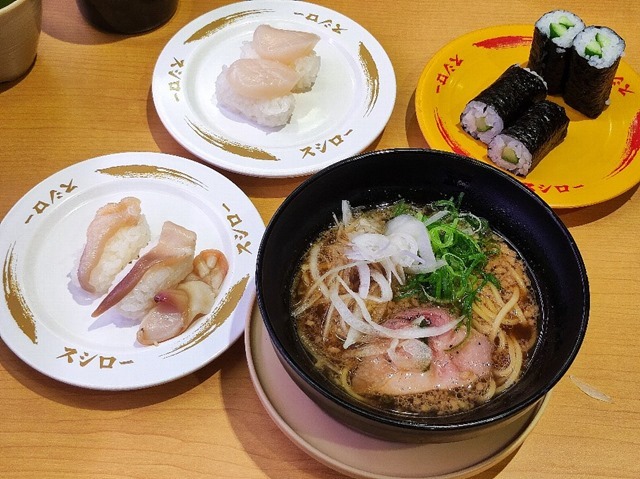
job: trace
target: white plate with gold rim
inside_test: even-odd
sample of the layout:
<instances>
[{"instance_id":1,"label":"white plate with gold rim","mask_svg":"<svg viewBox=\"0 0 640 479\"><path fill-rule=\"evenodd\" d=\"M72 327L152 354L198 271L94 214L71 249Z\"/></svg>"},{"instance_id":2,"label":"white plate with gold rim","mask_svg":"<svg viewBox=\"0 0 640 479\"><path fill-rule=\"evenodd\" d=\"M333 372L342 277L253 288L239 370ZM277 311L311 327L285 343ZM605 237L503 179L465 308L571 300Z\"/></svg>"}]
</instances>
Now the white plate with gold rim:
<instances>
[{"instance_id":1,"label":"white plate with gold rim","mask_svg":"<svg viewBox=\"0 0 640 479\"><path fill-rule=\"evenodd\" d=\"M311 174L334 162L361 152L377 138L387 124L395 103L396 83L393 67L384 49L369 32L352 20L339 13L318 5L299 1L258 0L235 3L214 10L195 19L175 34L160 54L153 73L152 88L153 98L159 117L171 135L188 150L209 163L234 172L258 177L291 177ZM274 27L313 32L321 37L315 49L321 59L321 67L315 84L309 92L296 94L296 106L290 122L280 129L263 128L218 108L215 98L215 81L223 67L240 58L242 43L251 40L255 27L266 22Z\"/></svg>"},{"instance_id":2,"label":"white plate with gold rim","mask_svg":"<svg viewBox=\"0 0 640 479\"><path fill-rule=\"evenodd\" d=\"M242 191L222 175L205 166L180 157L158 153L135 152L106 155L78 163L60 171L38 184L19 200L0 223L0 253L3 264L4 295L0 300L0 335L9 348L25 362L43 374L66 383L93 389L114 390L138 389L174 380L200 368L221 354L241 336L255 299L254 273L257 250L264 230L264 224L254 205ZM220 249L229 260L229 271L211 312L195 321L184 334L155 346L143 346L136 341L137 324L110 311L95 319L90 316L100 300L83 292L73 277L86 238L85 233L98 208L106 203L117 201L126 196L137 196L151 229L149 248L156 244L163 222L170 220L197 233L196 252L209 247Z\"/></svg>"},{"instance_id":3,"label":"white plate with gold rim","mask_svg":"<svg viewBox=\"0 0 640 479\"><path fill-rule=\"evenodd\" d=\"M320 409L291 379L278 359L256 305L245 329L245 346L251 379L261 402L270 416L285 435L309 455L325 465L348 476L360 479L459 479L468 478L488 469L513 454L533 429L542 415L550 398L549 393L528 413L486 435L451 443L438 443L422 444L389 442L364 435L345 426Z\"/></svg>"}]
</instances>

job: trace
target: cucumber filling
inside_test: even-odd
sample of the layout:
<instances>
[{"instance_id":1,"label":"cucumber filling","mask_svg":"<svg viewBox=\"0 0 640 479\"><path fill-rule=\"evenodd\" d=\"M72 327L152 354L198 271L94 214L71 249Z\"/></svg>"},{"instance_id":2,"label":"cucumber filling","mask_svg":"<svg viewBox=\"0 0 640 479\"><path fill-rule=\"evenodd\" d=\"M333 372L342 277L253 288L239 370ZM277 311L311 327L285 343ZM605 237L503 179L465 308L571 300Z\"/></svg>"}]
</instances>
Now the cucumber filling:
<instances>
[{"instance_id":1,"label":"cucumber filling","mask_svg":"<svg viewBox=\"0 0 640 479\"><path fill-rule=\"evenodd\" d=\"M610 39L606 35L601 32L597 32L595 37L596 41L604 48L610 44Z\"/></svg>"},{"instance_id":2,"label":"cucumber filling","mask_svg":"<svg viewBox=\"0 0 640 479\"><path fill-rule=\"evenodd\" d=\"M610 39L605 35L600 32L598 32L592 40L586 45L585 50L585 55L589 56L593 56L602 57L603 53L603 48L607 47L610 43Z\"/></svg>"},{"instance_id":3,"label":"cucumber filling","mask_svg":"<svg viewBox=\"0 0 640 479\"><path fill-rule=\"evenodd\" d=\"M576 26L568 17L563 15L556 22L552 22L549 27L550 29L550 37L551 39L559 37L565 35L570 28Z\"/></svg>"},{"instance_id":4,"label":"cucumber filling","mask_svg":"<svg viewBox=\"0 0 640 479\"><path fill-rule=\"evenodd\" d=\"M519 159L514 149L509 147L506 147L502 150L501 157L503 160L515 165L519 163Z\"/></svg>"},{"instance_id":5,"label":"cucumber filling","mask_svg":"<svg viewBox=\"0 0 640 479\"><path fill-rule=\"evenodd\" d=\"M477 117L475 121L477 131L480 132L485 132L491 129L492 125L487 124L486 119L486 117Z\"/></svg>"},{"instance_id":6,"label":"cucumber filling","mask_svg":"<svg viewBox=\"0 0 640 479\"><path fill-rule=\"evenodd\" d=\"M602 57L602 46L594 39L587 44L585 48L585 55L588 56L595 56Z\"/></svg>"},{"instance_id":7,"label":"cucumber filling","mask_svg":"<svg viewBox=\"0 0 640 479\"><path fill-rule=\"evenodd\" d=\"M563 15L559 18L558 23L568 28L575 26L575 25L568 17Z\"/></svg>"},{"instance_id":8,"label":"cucumber filling","mask_svg":"<svg viewBox=\"0 0 640 479\"><path fill-rule=\"evenodd\" d=\"M550 37L551 39L563 36L569 30L566 26L559 23L552 23L550 26Z\"/></svg>"}]
</instances>

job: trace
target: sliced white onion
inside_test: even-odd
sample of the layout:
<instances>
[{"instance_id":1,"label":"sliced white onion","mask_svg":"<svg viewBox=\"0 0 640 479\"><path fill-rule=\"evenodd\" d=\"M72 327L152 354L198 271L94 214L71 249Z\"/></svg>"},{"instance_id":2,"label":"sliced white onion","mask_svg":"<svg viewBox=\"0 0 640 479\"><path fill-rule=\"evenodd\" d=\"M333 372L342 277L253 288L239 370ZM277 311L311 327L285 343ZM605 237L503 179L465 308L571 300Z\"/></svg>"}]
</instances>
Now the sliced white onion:
<instances>
[{"instance_id":1,"label":"sliced white onion","mask_svg":"<svg viewBox=\"0 0 640 479\"><path fill-rule=\"evenodd\" d=\"M310 270L312 274L312 279L314 279L314 283L309 287L306 295L303 299L301 306L298 307L295 312L296 315L300 314L306 310L311 304L306 302L316 288L318 288L326 298L329 298L329 292L325 280L330 277L334 276L341 271L355 267L357 264L356 262L334 267L320 276L317 276L317 259L310 259Z\"/></svg>"},{"instance_id":2,"label":"sliced white onion","mask_svg":"<svg viewBox=\"0 0 640 479\"><path fill-rule=\"evenodd\" d=\"M423 221L423 225L424 223L425 227L441 219L450 213L446 210L442 210L435 213L431 216L424 220Z\"/></svg>"},{"instance_id":3,"label":"sliced white onion","mask_svg":"<svg viewBox=\"0 0 640 479\"><path fill-rule=\"evenodd\" d=\"M387 222L386 231L384 235L377 233L361 233L351 236L352 249L347 252L347 257L351 260L375 262L381 262L391 259L393 267L388 263L382 264L386 271L395 275L402 285L405 279L399 268L407 268L408 272L421 273L431 272L446 264L444 260L436 260L431 244L429 234L424 224L415 217L408 215L400 215Z\"/></svg>"},{"instance_id":4,"label":"sliced white onion","mask_svg":"<svg viewBox=\"0 0 640 479\"><path fill-rule=\"evenodd\" d=\"M381 297L375 298L370 297L366 299L371 299L380 302L390 302L393 298L393 293L390 282L387 278L378 271L372 271L371 274L372 279L379 285L381 291L380 296Z\"/></svg>"},{"instance_id":5,"label":"sliced white onion","mask_svg":"<svg viewBox=\"0 0 640 479\"><path fill-rule=\"evenodd\" d=\"M462 319L456 319L440 326L416 327L412 328L392 329L379 325L374 326L374 329L384 336L401 339L416 339L432 337L441 335L455 328Z\"/></svg>"},{"instance_id":6,"label":"sliced white onion","mask_svg":"<svg viewBox=\"0 0 640 479\"><path fill-rule=\"evenodd\" d=\"M356 329L350 327L347 334L346 338L343 344L343 348L346 349L358 341L362 337L362 333Z\"/></svg>"},{"instance_id":7,"label":"sliced white onion","mask_svg":"<svg viewBox=\"0 0 640 479\"><path fill-rule=\"evenodd\" d=\"M379 262L385 271L387 279L390 283L394 276L402 286L405 282L404 268L398 266L389 258L385 258Z\"/></svg>"},{"instance_id":8,"label":"sliced white onion","mask_svg":"<svg viewBox=\"0 0 640 479\"><path fill-rule=\"evenodd\" d=\"M418 253L426 262L435 262L435 256L431 244L430 238L424 223L412 216L406 215L400 215L392 219L387 223L385 235L388 235L400 233L404 233L410 235L415 238L418 246Z\"/></svg>"},{"instance_id":9,"label":"sliced white onion","mask_svg":"<svg viewBox=\"0 0 640 479\"><path fill-rule=\"evenodd\" d=\"M349 201L348 200L342 200L342 220L345 225L350 224L353 218L353 216Z\"/></svg>"},{"instance_id":10,"label":"sliced white onion","mask_svg":"<svg viewBox=\"0 0 640 479\"><path fill-rule=\"evenodd\" d=\"M320 248L320 244L316 244L312 249L310 253L310 257L309 266L312 279L314 279L318 285L320 289L325 296L328 296L328 290L325 284L320 280L320 276L318 264L318 256Z\"/></svg>"},{"instance_id":11,"label":"sliced white onion","mask_svg":"<svg viewBox=\"0 0 640 479\"><path fill-rule=\"evenodd\" d=\"M396 249L396 251L391 258L397 264L403 267L411 266L415 261L420 260L418 253L418 243L414 237L405 233L395 233L387 236Z\"/></svg>"},{"instance_id":12,"label":"sliced white onion","mask_svg":"<svg viewBox=\"0 0 640 479\"><path fill-rule=\"evenodd\" d=\"M446 261L442 259L436 259L433 263L429 264L425 263L421 264L417 264L409 267L407 269L408 272L414 274L425 274L433 272L442 267L447 265Z\"/></svg>"},{"instance_id":13,"label":"sliced white onion","mask_svg":"<svg viewBox=\"0 0 640 479\"><path fill-rule=\"evenodd\" d=\"M332 291L330 295L331 302L342 319L352 328L354 328L358 331L365 334L375 334L375 330L366 322L356 317L340 297L337 291ZM352 296L356 297L355 292Z\"/></svg>"},{"instance_id":14,"label":"sliced white onion","mask_svg":"<svg viewBox=\"0 0 640 479\"><path fill-rule=\"evenodd\" d=\"M363 298L367 298L370 288L371 271L369 265L365 262L357 262L356 265L358 270L360 283L358 292L359 296Z\"/></svg>"},{"instance_id":15,"label":"sliced white onion","mask_svg":"<svg viewBox=\"0 0 640 479\"><path fill-rule=\"evenodd\" d=\"M386 236L376 233L363 233L352 236L351 241L353 247L351 251L347 252L347 258L354 260L363 260L376 262L383 258L391 256L396 250L391 244L390 240Z\"/></svg>"},{"instance_id":16,"label":"sliced white onion","mask_svg":"<svg viewBox=\"0 0 640 479\"><path fill-rule=\"evenodd\" d=\"M404 250L395 255L392 259L397 263L407 268L418 265L422 265L426 264L425 260L412 251Z\"/></svg>"},{"instance_id":17,"label":"sliced white onion","mask_svg":"<svg viewBox=\"0 0 640 479\"><path fill-rule=\"evenodd\" d=\"M398 345L400 340L396 338L395 338L390 341L390 342L388 347L386 351L387 354L392 363L398 366L399 366L400 359L397 353L396 354L396 349Z\"/></svg>"}]
</instances>

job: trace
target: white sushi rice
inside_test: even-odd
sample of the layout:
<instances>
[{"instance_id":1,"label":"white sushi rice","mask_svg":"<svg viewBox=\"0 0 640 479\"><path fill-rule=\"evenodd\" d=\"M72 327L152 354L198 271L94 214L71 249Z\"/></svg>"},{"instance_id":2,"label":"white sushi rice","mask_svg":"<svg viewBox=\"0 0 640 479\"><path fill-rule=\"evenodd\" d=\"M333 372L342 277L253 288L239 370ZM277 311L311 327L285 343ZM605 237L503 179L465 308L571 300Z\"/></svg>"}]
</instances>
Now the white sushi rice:
<instances>
[{"instance_id":1,"label":"white sushi rice","mask_svg":"<svg viewBox=\"0 0 640 479\"><path fill-rule=\"evenodd\" d=\"M566 10L555 10L545 14L536 22L535 27L547 37L551 38L550 29L551 23L558 23L562 17L566 17L574 26L568 28L566 32L562 35L551 39L551 41L560 47L559 54L565 49L570 48L577 34L581 32L585 27L584 22L575 14Z\"/></svg>"},{"instance_id":2,"label":"white sushi rice","mask_svg":"<svg viewBox=\"0 0 640 479\"><path fill-rule=\"evenodd\" d=\"M232 112L240 114L260 125L268 127L278 127L286 125L291 119L295 105L295 98L293 94L289 94L271 99L262 100L249 98L239 94L235 91L228 81L226 75L228 67L224 67L216 81L216 90L215 94L218 104Z\"/></svg>"},{"instance_id":3,"label":"white sushi rice","mask_svg":"<svg viewBox=\"0 0 640 479\"><path fill-rule=\"evenodd\" d=\"M313 50L311 53L296 60L292 66L300 76L300 79L293 89L293 92L305 92L310 90L315 83L321 64L320 58Z\"/></svg>"},{"instance_id":4,"label":"white sushi rice","mask_svg":"<svg viewBox=\"0 0 640 479\"><path fill-rule=\"evenodd\" d=\"M478 139L487 145L491 139L501 132L504 127L503 120L497 113L493 107L482 102L472 100L466 106L461 116L461 125L464 130L474 138ZM479 131L477 125L477 119L484 118L485 123L492 127L486 131Z\"/></svg>"},{"instance_id":5,"label":"white sushi rice","mask_svg":"<svg viewBox=\"0 0 640 479\"><path fill-rule=\"evenodd\" d=\"M251 41L247 41L242 43L241 50L241 58L246 58L255 59L260 58L259 54L255 50Z\"/></svg>"},{"instance_id":6,"label":"white sushi rice","mask_svg":"<svg viewBox=\"0 0 640 479\"><path fill-rule=\"evenodd\" d=\"M101 295L107 292L117 275L132 261L137 258L142 248L147 245L150 240L150 228L143 214L138 224L133 226L120 228L106 243L102 254L98 262L91 272L89 282L95 288L96 294Z\"/></svg>"},{"instance_id":7,"label":"white sushi rice","mask_svg":"<svg viewBox=\"0 0 640 479\"><path fill-rule=\"evenodd\" d=\"M493 138L488 147L488 156L497 166L522 176L526 176L531 168L532 160L532 156L528 149L521 142L506 134L499 134ZM507 161L502 158L503 151L506 147L511 148L515 153L518 158L518 163L516 164Z\"/></svg>"},{"instance_id":8,"label":"white sushi rice","mask_svg":"<svg viewBox=\"0 0 640 479\"><path fill-rule=\"evenodd\" d=\"M625 43L612 29L605 27L599 27L594 26L586 28L575 37L573 46L578 54L587 60L590 66L600 69L611 67L618 59L624 55ZM592 55L590 56L585 54L585 49L590 42L594 40L597 34L603 35L607 40L607 44L602 47L602 56Z\"/></svg>"}]
</instances>

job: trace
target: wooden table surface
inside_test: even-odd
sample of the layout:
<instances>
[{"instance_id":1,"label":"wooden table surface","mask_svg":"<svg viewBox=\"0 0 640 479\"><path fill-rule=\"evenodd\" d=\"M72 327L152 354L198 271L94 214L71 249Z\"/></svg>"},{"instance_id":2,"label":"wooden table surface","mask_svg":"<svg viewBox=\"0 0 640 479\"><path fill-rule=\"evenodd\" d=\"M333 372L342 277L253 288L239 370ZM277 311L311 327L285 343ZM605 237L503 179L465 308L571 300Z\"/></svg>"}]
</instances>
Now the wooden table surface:
<instances>
[{"instance_id":1,"label":"wooden table surface","mask_svg":"<svg viewBox=\"0 0 640 479\"><path fill-rule=\"evenodd\" d=\"M130 392L93 391L63 384L29 368L0 340L0 476L4 478L333 478L342 476L301 451L270 419L258 398L249 375L242 339L217 359L196 372L168 384ZM165 130L153 105L150 91L153 66L164 45L186 23L226 2L210 0L181 0L176 15L161 28L140 36L122 36L103 33L86 24L73 0L44 0L42 33L37 60L29 75L16 82L0 85L0 219L32 187L58 170L80 161L113 152L145 151L170 153L198 161ZM640 341L638 332L640 285L640 191L635 187L612 200L592 206L558 211L582 251L591 285L591 316L585 341L569 372L610 396L611 403L590 398L566 375L555 387L545 413L519 450L477 478L640 478ZM507 9L496 2L430 1L360 2L344 0L327 0L322 4L351 18L371 32L385 48L395 68L398 96L388 126L370 148L427 147L416 121L413 95L424 64L446 43L469 31L498 24L533 23L542 13L560 7L575 11L588 22L611 26L627 40L626 61L640 73L640 3L631 0L591 2L512 1ZM259 179L221 171L250 197L267 223L279 204L304 179Z\"/></svg>"}]
</instances>

